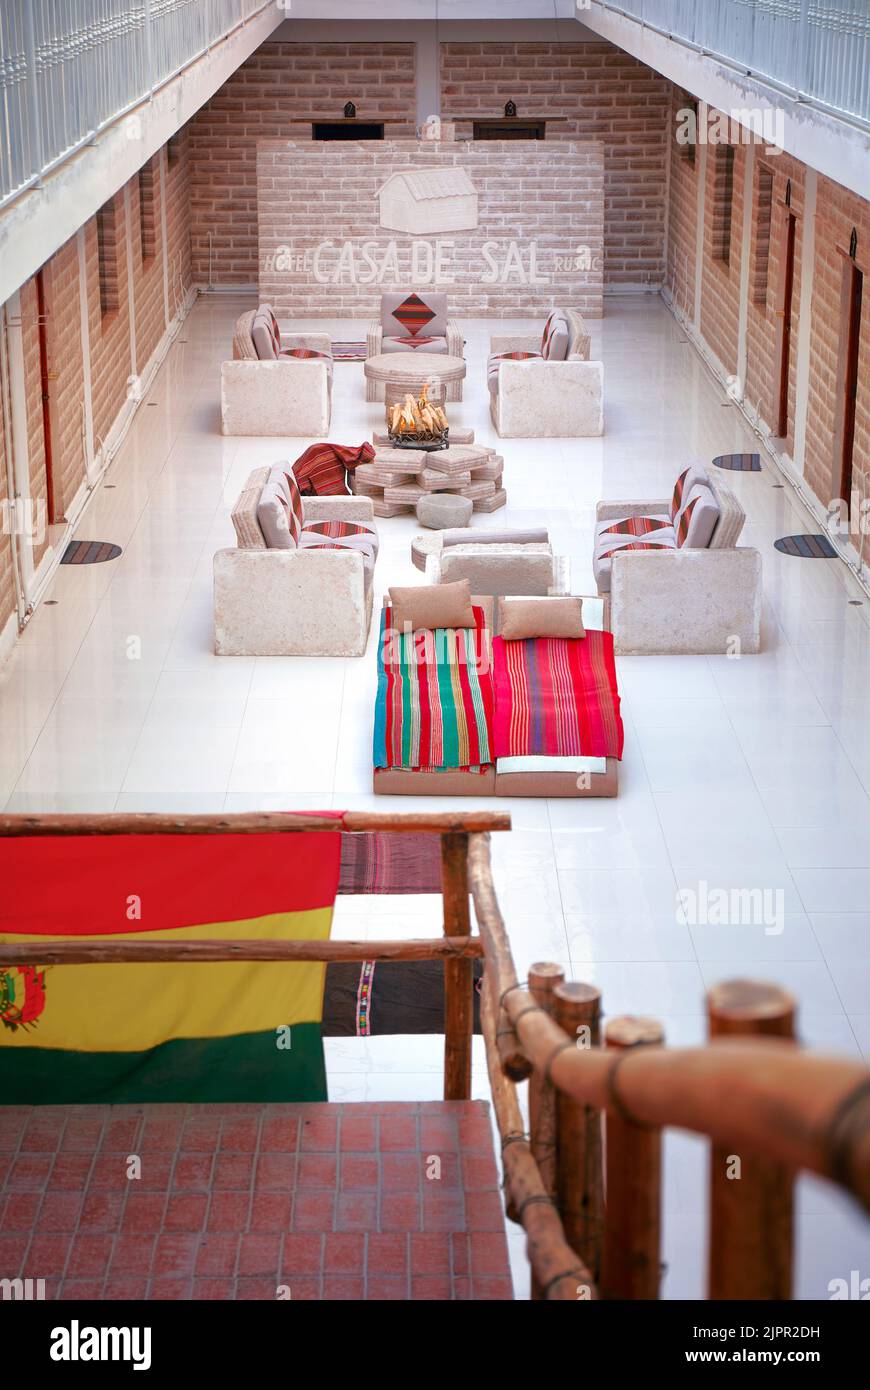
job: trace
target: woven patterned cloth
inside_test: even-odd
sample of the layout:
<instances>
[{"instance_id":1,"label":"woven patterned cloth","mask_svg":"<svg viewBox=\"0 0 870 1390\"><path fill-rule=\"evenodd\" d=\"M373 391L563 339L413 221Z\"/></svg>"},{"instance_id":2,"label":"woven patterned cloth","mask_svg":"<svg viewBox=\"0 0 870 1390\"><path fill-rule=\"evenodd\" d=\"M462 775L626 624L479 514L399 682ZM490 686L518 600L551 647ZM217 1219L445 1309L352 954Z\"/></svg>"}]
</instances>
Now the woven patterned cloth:
<instances>
[{"instance_id":1,"label":"woven patterned cloth","mask_svg":"<svg viewBox=\"0 0 870 1390\"><path fill-rule=\"evenodd\" d=\"M369 832L342 832L339 894L420 894L441 892L441 856L439 836L425 833Z\"/></svg>"},{"instance_id":2,"label":"woven patterned cloth","mask_svg":"<svg viewBox=\"0 0 870 1390\"><path fill-rule=\"evenodd\" d=\"M535 638L523 641L506 641L498 636L493 643L495 698L495 752L496 758L537 755L557 757L622 757L624 737L616 675L612 634L591 629L583 639Z\"/></svg>"},{"instance_id":3,"label":"woven patterned cloth","mask_svg":"<svg viewBox=\"0 0 870 1390\"><path fill-rule=\"evenodd\" d=\"M483 768L492 762L493 686L483 608L474 607L476 629L437 629L401 634L392 628L390 606L382 614L378 656L378 689L376 705L373 754L375 767L426 770Z\"/></svg>"}]
</instances>

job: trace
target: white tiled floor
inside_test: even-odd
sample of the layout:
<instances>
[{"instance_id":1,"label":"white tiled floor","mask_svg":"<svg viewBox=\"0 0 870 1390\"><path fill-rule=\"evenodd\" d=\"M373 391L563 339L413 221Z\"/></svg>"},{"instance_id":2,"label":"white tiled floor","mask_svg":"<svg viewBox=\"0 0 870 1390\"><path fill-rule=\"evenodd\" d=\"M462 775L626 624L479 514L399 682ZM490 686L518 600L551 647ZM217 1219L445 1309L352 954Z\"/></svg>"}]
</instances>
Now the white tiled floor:
<instances>
[{"instance_id":1,"label":"white tiled floor","mask_svg":"<svg viewBox=\"0 0 870 1390\"><path fill-rule=\"evenodd\" d=\"M627 738L618 800L496 803L513 814L515 830L495 843L497 882L520 971L542 957L602 986L607 1011L658 1015L675 1045L703 1040L703 990L717 980L744 974L778 981L798 995L802 1036L811 1043L848 1054L870 1053L870 603L838 562L796 561L772 549L777 536L813 527L767 464L760 475L728 475L749 513L745 540L763 551L766 590L764 652L745 657L622 658L619 665ZM76 534L122 544L117 563L59 570L49 607L41 606L0 677L0 803L11 810L222 809L384 806L369 791L374 660L220 659L211 652L211 568L214 549L234 543L228 512L252 466L299 455L310 440L223 439L218 432L218 372L241 301L218 296L198 302ZM546 524L560 553L570 555L574 592L590 592L594 503L601 497L664 497L687 460L753 449L754 439L658 299L608 300L606 320L592 328L606 367L607 434L597 441L503 441L509 509L475 524ZM329 1042L330 1093L337 1099L437 1097L440 1050L434 1038ZM704 1280L704 1145L679 1134L668 1139L665 1294L698 1297ZM825 1298L829 1279L870 1268L870 1239L856 1214L817 1183L800 1189L799 1294ZM712 888L782 890L783 931L677 923L674 894L704 881ZM336 931L383 936L438 931L436 900L341 900ZM370 436L383 408L365 404L361 365L338 363L331 438L349 444ZM464 402L449 413L492 444L483 366L492 324L467 322L469 371ZM419 580L408 559L415 521L383 520L376 586ZM359 323L318 324L340 339L360 338ZM488 1093L479 1045L475 1054L475 1095ZM427 803L401 799L403 811Z\"/></svg>"}]
</instances>

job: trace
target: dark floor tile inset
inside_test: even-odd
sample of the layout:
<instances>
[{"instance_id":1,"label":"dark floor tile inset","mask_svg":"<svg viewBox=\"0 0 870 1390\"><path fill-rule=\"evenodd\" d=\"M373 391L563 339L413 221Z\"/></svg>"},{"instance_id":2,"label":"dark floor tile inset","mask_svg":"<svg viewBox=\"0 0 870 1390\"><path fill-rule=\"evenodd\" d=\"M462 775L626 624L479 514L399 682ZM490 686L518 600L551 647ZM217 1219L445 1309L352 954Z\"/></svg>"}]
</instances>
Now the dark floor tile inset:
<instances>
[{"instance_id":1,"label":"dark floor tile inset","mask_svg":"<svg viewBox=\"0 0 870 1390\"><path fill-rule=\"evenodd\" d=\"M774 543L775 548L783 554L800 558L816 558L825 559L836 558L837 552L827 537L821 534L798 534L777 539Z\"/></svg>"}]
</instances>

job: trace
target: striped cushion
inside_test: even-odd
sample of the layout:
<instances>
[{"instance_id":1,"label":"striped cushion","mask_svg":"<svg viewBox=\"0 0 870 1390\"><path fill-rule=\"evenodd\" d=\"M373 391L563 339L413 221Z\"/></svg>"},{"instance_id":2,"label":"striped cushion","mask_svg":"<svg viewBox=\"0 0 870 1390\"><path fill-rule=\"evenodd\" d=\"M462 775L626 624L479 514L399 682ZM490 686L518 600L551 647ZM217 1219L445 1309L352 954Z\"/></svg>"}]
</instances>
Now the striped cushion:
<instances>
[{"instance_id":1,"label":"striped cushion","mask_svg":"<svg viewBox=\"0 0 870 1390\"><path fill-rule=\"evenodd\" d=\"M488 360L488 386L491 393L496 393L498 388L498 375L500 363L504 361L522 361L531 359L540 360L541 354L536 351L525 351L518 350L501 353L491 354Z\"/></svg>"},{"instance_id":2,"label":"striped cushion","mask_svg":"<svg viewBox=\"0 0 870 1390\"><path fill-rule=\"evenodd\" d=\"M596 538L593 556L593 568L599 592L604 593L610 591L612 558L623 550L644 551L672 551L675 547L674 530L664 517L640 517L601 522L596 529Z\"/></svg>"},{"instance_id":3,"label":"striped cushion","mask_svg":"<svg viewBox=\"0 0 870 1390\"><path fill-rule=\"evenodd\" d=\"M672 496L670 507L670 513L671 519L675 524L678 515L681 510L683 497L687 490L687 485L689 477L693 470L690 465L681 473L676 482Z\"/></svg>"},{"instance_id":4,"label":"striped cushion","mask_svg":"<svg viewBox=\"0 0 870 1390\"><path fill-rule=\"evenodd\" d=\"M274 466L270 471L261 493L257 509L257 518L268 548L293 549L298 545L302 524L302 501L296 481L285 462Z\"/></svg>"},{"instance_id":5,"label":"striped cushion","mask_svg":"<svg viewBox=\"0 0 870 1390\"><path fill-rule=\"evenodd\" d=\"M719 519L720 513L719 505L712 490L705 485L696 483L685 497L685 502L675 521L676 542L678 546L699 549L708 547Z\"/></svg>"},{"instance_id":6,"label":"striped cushion","mask_svg":"<svg viewBox=\"0 0 870 1390\"><path fill-rule=\"evenodd\" d=\"M330 354L320 351L302 347L287 349L282 350L278 355L283 358L314 359L332 360Z\"/></svg>"},{"instance_id":7,"label":"striped cushion","mask_svg":"<svg viewBox=\"0 0 870 1390\"><path fill-rule=\"evenodd\" d=\"M541 349L541 356L546 360L566 360L568 355L571 332L567 318L562 310L556 309L549 315L543 331Z\"/></svg>"},{"instance_id":8,"label":"striped cushion","mask_svg":"<svg viewBox=\"0 0 870 1390\"><path fill-rule=\"evenodd\" d=\"M378 552L378 533L370 526L345 520L332 519L325 521L305 523L300 541L301 548L318 548L326 542L343 542L350 548L359 548L375 557Z\"/></svg>"},{"instance_id":9,"label":"striped cushion","mask_svg":"<svg viewBox=\"0 0 870 1390\"><path fill-rule=\"evenodd\" d=\"M646 539L637 538L626 542L604 551L597 557L601 560L610 558L617 553L628 550L637 550L674 549L670 540Z\"/></svg>"},{"instance_id":10,"label":"striped cushion","mask_svg":"<svg viewBox=\"0 0 870 1390\"><path fill-rule=\"evenodd\" d=\"M676 542L679 547L683 546L688 536L692 517L698 502L697 497L680 510L675 526Z\"/></svg>"},{"instance_id":11,"label":"striped cushion","mask_svg":"<svg viewBox=\"0 0 870 1390\"><path fill-rule=\"evenodd\" d=\"M619 520L603 529L602 534L631 535L637 537L641 537L659 529L670 528L670 524L665 518L657 517L634 516Z\"/></svg>"},{"instance_id":12,"label":"striped cushion","mask_svg":"<svg viewBox=\"0 0 870 1390\"><path fill-rule=\"evenodd\" d=\"M435 311L431 308L417 294L411 294L393 310L393 315L403 326L408 334L415 336L428 326L436 315Z\"/></svg>"},{"instance_id":13,"label":"striped cushion","mask_svg":"<svg viewBox=\"0 0 870 1390\"><path fill-rule=\"evenodd\" d=\"M382 338L381 349L382 353L409 353L421 348L426 352L441 355L448 355L447 337L425 335L413 338L405 336L386 336Z\"/></svg>"},{"instance_id":14,"label":"striped cushion","mask_svg":"<svg viewBox=\"0 0 870 1390\"><path fill-rule=\"evenodd\" d=\"M374 529L366 525L345 520L332 519L332 520L305 523L304 531L337 539L353 536L364 535L375 537Z\"/></svg>"}]
</instances>

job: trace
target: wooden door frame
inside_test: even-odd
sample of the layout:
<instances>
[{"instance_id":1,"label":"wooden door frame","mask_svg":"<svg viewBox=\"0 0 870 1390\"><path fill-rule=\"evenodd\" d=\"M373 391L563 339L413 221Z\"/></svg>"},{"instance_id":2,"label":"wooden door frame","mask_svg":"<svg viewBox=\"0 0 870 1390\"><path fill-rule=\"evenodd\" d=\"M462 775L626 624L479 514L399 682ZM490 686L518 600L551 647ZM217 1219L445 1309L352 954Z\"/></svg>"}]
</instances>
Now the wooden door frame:
<instances>
[{"instance_id":1,"label":"wooden door frame","mask_svg":"<svg viewBox=\"0 0 870 1390\"><path fill-rule=\"evenodd\" d=\"M776 373L774 384L773 411L774 434L778 437L787 438L789 424L788 409L794 286L794 268L797 220L797 215L791 205L783 201L779 205L781 210L780 231L782 252L780 259L777 290L776 327L774 358Z\"/></svg>"},{"instance_id":2,"label":"wooden door frame","mask_svg":"<svg viewBox=\"0 0 870 1390\"><path fill-rule=\"evenodd\" d=\"M36 272L35 279L37 295L38 331L41 384L42 416L45 463L47 520L50 526L57 521L54 483L53 436L53 401L51 389L50 355L48 341L48 327L49 315L45 265Z\"/></svg>"},{"instance_id":3,"label":"wooden door frame","mask_svg":"<svg viewBox=\"0 0 870 1390\"><path fill-rule=\"evenodd\" d=\"M846 249L838 246L836 250L842 259L842 268L835 403L834 442L832 462L832 484L838 489L836 495L845 502L847 516L851 514L852 470L852 450L854 442L855 408L864 270ZM850 365L854 365L854 391L849 391ZM856 280L859 288L856 295Z\"/></svg>"}]
</instances>

